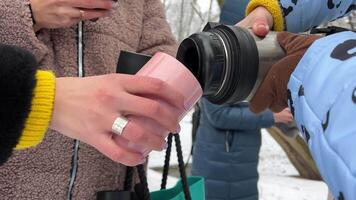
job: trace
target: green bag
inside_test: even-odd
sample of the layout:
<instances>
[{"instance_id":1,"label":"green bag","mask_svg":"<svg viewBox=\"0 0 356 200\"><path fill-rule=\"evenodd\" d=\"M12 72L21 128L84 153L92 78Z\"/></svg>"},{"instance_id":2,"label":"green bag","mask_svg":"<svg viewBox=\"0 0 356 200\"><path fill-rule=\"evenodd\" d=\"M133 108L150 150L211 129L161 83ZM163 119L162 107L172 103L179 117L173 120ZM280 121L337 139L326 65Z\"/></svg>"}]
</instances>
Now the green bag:
<instances>
[{"instance_id":1,"label":"green bag","mask_svg":"<svg viewBox=\"0 0 356 200\"><path fill-rule=\"evenodd\" d=\"M165 161L163 169L163 174L161 186L161 190L150 193L151 200L192 200L190 199L197 200L205 200L205 192L204 179L201 177L187 177L186 175L184 162L183 160L182 149L180 141L179 134L170 134L167 140L168 146L166 152ZM173 188L167 189L166 188L167 179L168 177L170 157L172 145L172 139L174 136L176 146L178 161L179 170L181 177L177 184Z\"/></svg>"},{"instance_id":2,"label":"green bag","mask_svg":"<svg viewBox=\"0 0 356 200\"><path fill-rule=\"evenodd\" d=\"M180 179L179 182L173 188L161 190L159 191L151 192L151 200L185 200L184 193L182 189L182 182ZM191 176L193 177L188 177L188 183L190 191L191 197L194 200L204 200L205 198L205 194L204 189L205 191L204 184L204 179L201 177L195 177Z\"/></svg>"},{"instance_id":3,"label":"green bag","mask_svg":"<svg viewBox=\"0 0 356 200\"><path fill-rule=\"evenodd\" d=\"M161 190L150 193L148 187L147 182L147 178L145 172L145 165L139 165L135 167L127 167L125 181L123 190L105 191L101 191L97 193L97 200L205 200L205 192L204 179L201 177L187 177L185 171L185 167L183 159L182 150L180 140L178 134L169 134L167 143L168 143L163 171L163 175L161 187ZM172 145L172 140L173 136L175 139L179 168L181 178L176 185L176 186L170 189L166 189L166 185L168 176L169 168L170 157ZM139 177L140 183L138 183L133 186L134 178L134 173L136 169Z\"/></svg>"}]
</instances>

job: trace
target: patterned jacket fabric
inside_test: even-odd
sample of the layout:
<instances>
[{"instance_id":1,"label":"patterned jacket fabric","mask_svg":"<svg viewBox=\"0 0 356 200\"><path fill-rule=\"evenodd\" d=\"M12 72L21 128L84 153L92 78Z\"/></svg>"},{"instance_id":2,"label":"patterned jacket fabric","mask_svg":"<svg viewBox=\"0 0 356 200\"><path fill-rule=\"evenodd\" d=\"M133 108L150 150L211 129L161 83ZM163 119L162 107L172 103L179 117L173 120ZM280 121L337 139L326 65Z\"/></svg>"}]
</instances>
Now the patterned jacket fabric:
<instances>
[{"instance_id":1,"label":"patterned jacket fabric","mask_svg":"<svg viewBox=\"0 0 356 200\"><path fill-rule=\"evenodd\" d=\"M280 0L279 2L282 10L285 21L285 30L292 32L301 32L307 30L312 27L334 20L349 13L351 10L356 9L356 0L294 0Z\"/></svg>"},{"instance_id":2,"label":"patterned jacket fabric","mask_svg":"<svg viewBox=\"0 0 356 200\"><path fill-rule=\"evenodd\" d=\"M356 112L356 33L352 32L344 32L323 38L315 42L308 50L291 76L288 87L291 92L290 106L295 112L295 118L298 126L307 142L323 178L336 198L344 199L356 199L356 148L355 144L356 138L356 126L355 122Z\"/></svg>"},{"instance_id":3,"label":"patterned jacket fabric","mask_svg":"<svg viewBox=\"0 0 356 200\"><path fill-rule=\"evenodd\" d=\"M292 95L291 103L295 111L295 118L298 125L311 150L313 156L324 179L335 197L339 199L356 199L356 158L354 154L356 149L353 143L356 139L356 126L353 122L356 115L356 39L356 34L351 32L345 32L326 37L314 43L306 53L293 73L289 83L288 87ZM356 0L321 0L317 1L299 0L281 0L280 3L285 20L285 29L292 32L304 31L312 27L338 18L347 14L356 8ZM303 95L301 91L305 91Z\"/></svg>"}]
</instances>

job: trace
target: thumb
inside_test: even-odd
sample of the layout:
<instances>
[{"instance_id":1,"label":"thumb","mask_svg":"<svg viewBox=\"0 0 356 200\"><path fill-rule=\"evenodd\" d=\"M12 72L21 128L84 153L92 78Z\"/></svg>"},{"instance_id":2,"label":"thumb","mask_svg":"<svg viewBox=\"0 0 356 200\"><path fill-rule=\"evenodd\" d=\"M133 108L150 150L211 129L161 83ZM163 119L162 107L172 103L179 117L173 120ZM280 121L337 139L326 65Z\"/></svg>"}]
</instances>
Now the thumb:
<instances>
[{"instance_id":1,"label":"thumb","mask_svg":"<svg viewBox=\"0 0 356 200\"><path fill-rule=\"evenodd\" d=\"M259 18L258 20L257 18L253 24L252 29L255 35L259 36L260 37L265 37L269 32L270 28L268 24L268 20L265 18Z\"/></svg>"}]
</instances>

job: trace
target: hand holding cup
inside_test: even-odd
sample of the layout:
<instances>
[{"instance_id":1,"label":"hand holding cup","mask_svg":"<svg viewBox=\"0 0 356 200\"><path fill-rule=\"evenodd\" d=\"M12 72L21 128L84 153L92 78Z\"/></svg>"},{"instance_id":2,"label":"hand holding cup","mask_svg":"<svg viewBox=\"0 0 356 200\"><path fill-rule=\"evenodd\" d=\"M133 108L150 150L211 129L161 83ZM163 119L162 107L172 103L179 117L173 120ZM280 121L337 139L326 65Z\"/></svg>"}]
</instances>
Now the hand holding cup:
<instances>
[{"instance_id":1,"label":"hand holding cup","mask_svg":"<svg viewBox=\"0 0 356 200\"><path fill-rule=\"evenodd\" d=\"M69 137L78 139L96 148L102 153L115 161L131 166L145 162L145 156L144 152L137 152L133 151L122 144L128 139L132 141L136 144L143 144L151 149L162 150L165 144L164 135L168 132L176 132L183 108L184 102L184 97L171 86L161 80L149 77L115 74L106 75L81 78L57 78L56 85L56 90L53 115L52 117L51 128ZM112 124L119 117L128 117L128 123L120 136L112 132ZM149 123L143 119L148 119L155 123Z\"/></svg>"}]
</instances>

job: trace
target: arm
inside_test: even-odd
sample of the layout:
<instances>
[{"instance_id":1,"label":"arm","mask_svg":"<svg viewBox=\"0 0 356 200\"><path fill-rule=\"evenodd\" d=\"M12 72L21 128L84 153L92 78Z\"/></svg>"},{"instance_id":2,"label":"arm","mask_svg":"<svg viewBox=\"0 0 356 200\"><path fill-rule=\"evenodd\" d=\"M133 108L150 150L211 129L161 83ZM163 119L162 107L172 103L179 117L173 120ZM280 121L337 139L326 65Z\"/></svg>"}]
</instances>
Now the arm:
<instances>
[{"instance_id":1,"label":"arm","mask_svg":"<svg viewBox=\"0 0 356 200\"><path fill-rule=\"evenodd\" d=\"M331 190L334 196L339 199L356 199L356 159L355 154L356 128L355 124L356 108L356 70L355 66L356 60L356 55L355 51L356 43L356 33L348 32L343 32L316 41L307 51L297 66L290 79L288 84L288 88L291 92L290 105L295 111L295 116L296 122L306 140L323 178L326 182Z\"/></svg>"},{"instance_id":2,"label":"arm","mask_svg":"<svg viewBox=\"0 0 356 200\"><path fill-rule=\"evenodd\" d=\"M53 73L42 71L36 71L37 67L37 63L31 54L13 46L0 45L0 88L1 92L0 103L0 131L0 165L6 161L14 148L21 149L35 146L41 142L48 127L51 117L53 104L55 79Z\"/></svg>"},{"instance_id":3,"label":"arm","mask_svg":"<svg viewBox=\"0 0 356 200\"><path fill-rule=\"evenodd\" d=\"M251 0L246 10L247 14L251 13L255 8L260 6L264 7L272 14L273 18L274 26L274 30L279 31L286 30L290 32L302 32L320 24L336 19L345 15L352 10L356 8L356 0L291 0Z\"/></svg>"},{"instance_id":4,"label":"arm","mask_svg":"<svg viewBox=\"0 0 356 200\"><path fill-rule=\"evenodd\" d=\"M274 120L272 112L266 111L257 115L257 114L252 113L247 105L243 106L243 105L231 107L214 105L205 99L201 99L202 108L206 114L210 124L219 129L242 130L250 130L262 128L266 128L271 126L274 124Z\"/></svg>"},{"instance_id":5,"label":"arm","mask_svg":"<svg viewBox=\"0 0 356 200\"><path fill-rule=\"evenodd\" d=\"M144 11L143 28L140 42L137 52L151 55L159 51L167 53L173 56L176 54L177 45L170 28L166 20L163 4L158 0L145 0Z\"/></svg>"}]
</instances>

